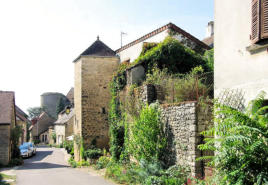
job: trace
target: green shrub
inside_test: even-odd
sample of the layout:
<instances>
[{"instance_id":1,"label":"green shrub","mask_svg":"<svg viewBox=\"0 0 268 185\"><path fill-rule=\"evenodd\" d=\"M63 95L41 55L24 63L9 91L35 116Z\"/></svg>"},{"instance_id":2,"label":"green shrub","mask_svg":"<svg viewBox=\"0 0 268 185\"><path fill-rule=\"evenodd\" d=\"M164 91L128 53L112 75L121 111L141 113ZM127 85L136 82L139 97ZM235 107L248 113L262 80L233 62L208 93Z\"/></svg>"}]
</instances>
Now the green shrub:
<instances>
[{"instance_id":1,"label":"green shrub","mask_svg":"<svg viewBox=\"0 0 268 185\"><path fill-rule=\"evenodd\" d=\"M101 156L98 160L96 164L96 169L101 169L106 168L109 162L110 162L110 158L106 156Z\"/></svg>"},{"instance_id":2,"label":"green shrub","mask_svg":"<svg viewBox=\"0 0 268 185\"><path fill-rule=\"evenodd\" d=\"M148 161L157 161L161 159L166 145L166 141L163 130L163 126L160 120L160 113L158 108L158 104L152 104L151 106L146 105L142 109L139 116L136 118L134 124L132 128L132 136L129 142L130 146L130 151L134 157L138 160L144 159Z\"/></svg>"},{"instance_id":3,"label":"green shrub","mask_svg":"<svg viewBox=\"0 0 268 185\"><path fill-rule=\"evenodd\" d=\"M73 156L69 158L68 162L71 166L72 168L76 168L78 166L76 161L75 161Z\"/></svg>"},{"instance_id":4,"label":"green shrub","mask_svg":"<svg viewBox=\"0 0 268 185\"><path fill-rule=\"evenodd\" d=\"M103 155L102 151L103 150L99 149L95 148L97 149L89 149L84 152L85 158L90 159L97 159Z\"/></svg>"},{"instance_id":5,"label":"green shrub","mask_svg":"<svg viewBox=\"0 0 268 185\"><path fill-rule=\"evenodd\" d=\"M74 147L74 142L73 141L69 141L65 140L63 143L63 147L66 149L67 153L69 153L70 154Z\"/></svg>"},{"instance_id":6,"label":"green shrub","mask_svg":"<svg viewBox=\"0 0 268 185\"><path fill-rule=\"evenodd\" d=\"M178 74L176 73L185 74L191 71L191 69L197 66L202 66L205 71L210 71L210 68L208 66L207 60L202 56L189 48L180 43L178 40L171 37L167 37L163 42L161 42L156 46L151 49L149 49L145 54L141 55L134 61L133 65L139 63L143 63L149 71L151 70L156 64L158 68L162 69L167 68L169 73Z\"/></svg>"},{"instance_id":7,"label":"green shrub","mask_svg":"<svg viewBox=\"0 0 268 185\"><path fill-rule=\"evenodd\" d=\"M245 112L240 112L230 107L224 105L216 104L215 110L216 117L215 121L216 123L214 127L202 134L207 137L205 144L198 146L202 150L213 150L218 154L213 157L209 156L202 158L205 159L211 158L213 160L209 163L214 166L218 172L218 176L222 177L219 183L236 184L268 184L268 134L268 113L267 115L268 106L263 107L263 102L265 93L261 93L254 101L252 101ZM217 134L217 137L212 137Z\"/></svg>"}]
</instances>

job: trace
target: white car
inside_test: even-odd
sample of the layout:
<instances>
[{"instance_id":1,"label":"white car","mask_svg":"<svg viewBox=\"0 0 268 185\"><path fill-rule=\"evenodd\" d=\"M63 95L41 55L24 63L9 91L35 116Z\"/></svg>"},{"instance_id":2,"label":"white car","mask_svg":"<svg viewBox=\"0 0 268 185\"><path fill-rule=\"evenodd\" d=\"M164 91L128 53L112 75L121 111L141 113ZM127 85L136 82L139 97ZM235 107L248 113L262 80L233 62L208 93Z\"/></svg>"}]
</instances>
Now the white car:
<instances>
[{"instance_id":1,"label":"white car","mask_svg":"<svg viewBox=\"0 0 268 185\"><path fill-rule=\"evenodd\" d=\"M22 144L25 145L29 146L30 151L31 155L31 156L36 154L36 147L33 143L29 142L24 143Z\"/></svg>"},{"instance_id":2,"label":"white car","mask_svg":"<svg viewBox=\"0 0 268 185\"><path fill-rule=\"evenodd\" d=\"M21 145L20 144L19 150L20 148L20 155L23 157L28 157L32 155L32 153L29 146L27 145L23 145L25 144Z\"/></svg>"}]
</instances>

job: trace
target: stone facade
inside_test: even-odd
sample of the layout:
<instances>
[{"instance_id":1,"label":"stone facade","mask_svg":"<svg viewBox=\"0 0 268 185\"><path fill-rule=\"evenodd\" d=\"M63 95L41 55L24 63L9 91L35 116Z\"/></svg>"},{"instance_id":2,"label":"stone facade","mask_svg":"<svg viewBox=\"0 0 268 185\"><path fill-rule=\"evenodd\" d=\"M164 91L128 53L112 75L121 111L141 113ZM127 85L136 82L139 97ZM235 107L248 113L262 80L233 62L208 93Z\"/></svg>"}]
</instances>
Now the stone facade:
<instances>
[{"instance_id":1,"label":"stone facade","mask_svg":"<svg viewBox=\"0 0 268 185\"><path fill-rule=\"evenodd\" d=\"M164 123L168 140L168 147L170 151L169 155L168 160L169 165L177 164L190 167L193 176L198 176L200 177L205 175L205 167L202 161L196 161L197 158L205 155L197 148L199 144L201 144L203 140L200 133L206 129L211 125L211 113L208 109L198 106L197 102L184 102L177 104L163 105L161 110L162 118L162 122Z\"/></svg>"},{"instance_id":2,"label":"stone facade","mask_svg":"<svg viewBox=\"0 0 268 185\"><path fill-rule=\"evenodd\" d=\"M203 161L196 161L197 157L213 155L213 153L200 151L198 148L199 144L203 143L204 138L199 134L203 131L208 130L209 127L213 125L212 120L212 114L211 105L207 104L199 104L195 101L191 102L185 102L173 104L160 104L161 110L161 119L164 126L167 139L168 143L168 148L169 152L166 158L166 161L169 166L176 164L185 166L190 167L192 175L197 177L201 177L205 176L210 169L207 166ZM139 91L140 95L138 97L143 103L147 103L149 104L155 102L158 98L159 91L152 85L143 85Z\"/></svg>"},{"instance_id":3,"label":"stone facade","mask_svg":"<svg viewBox=\"0 0 268 185\"><path fill-rule=\"evenodd\" d=\"M11 156L10 152L11 154L10 141L10 125L0 125L0 164L7 165L11 157Z\"/></svg>"},{"instance_id":4,"label":"stone facade","mask_svg":"<svg viewBox=\"0 0 268 185\"><path fill-rule=\"evenodd\" d=\"M19 143L22 144L25 142L27 142L27 122L20 120L17 119L16 124L22 128L22 134L19 140Z\"/></svg>"},{"instance_id":5,"label":"stone facade","mask_svg":"<svg viewBox=\"0 0 268 185\"><path fill-rule=\"evenodd\" d=\"M11 131L16 125L15 105L15 96L14 92L6 91L0 91L0 164L7 165L9 162L11 158L12 149L11 145L11 141L10 134L11 136Z\"/></svg>"},{"instance_id":6,"label":"stone facade","mask_svg":"<svg viewBox=\"0 0 268 185\"><path fill-rule=\"evenodd\" d=\"M85 149L89 147L93 139L97 139L97 146L101 148L108 148L109 139L108 134L109 127L108 126L108 107L110 100L109 84L112 78L113 73L116 71L120 60L116 57L86 56L82 56L79 60L75 62L75 76L74 99L75 110L74 127L74 132L75 136L82 136ZM79 150L75 143L75 159L80 160Z\"/></svg>"}]
</instances>

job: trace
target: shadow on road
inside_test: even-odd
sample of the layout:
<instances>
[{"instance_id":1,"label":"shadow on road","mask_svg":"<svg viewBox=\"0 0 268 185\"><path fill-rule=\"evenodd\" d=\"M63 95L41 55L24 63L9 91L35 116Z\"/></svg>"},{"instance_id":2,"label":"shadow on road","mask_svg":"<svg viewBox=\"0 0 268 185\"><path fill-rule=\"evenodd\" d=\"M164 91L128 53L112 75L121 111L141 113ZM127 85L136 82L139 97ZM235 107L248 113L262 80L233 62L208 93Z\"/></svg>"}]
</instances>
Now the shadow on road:
<instances>
[{"instance_id":1,"label":"shadow on road","mask_svg":"<svg viewBox=\"0 0 268 185\"><path fill-rule=\"evenodd\" d=\"M34 163L26 163L20 168L17 170L25 170L40 169L45 169L60 168L65 168L69 166L56 164L44 162L36 162Z\"/></svg>"},{"instance_id":2,"label":"shadow on road","mask_svg":"<svg viewBox=\"0 0 268 185\"><path fill-rule=\"evenodd\" d=\"M33 156L29 158L24 160L24 164L17 170L23 170L40 169L45 169L58 168L62 168L69 167L69 166L62 164L48 163L50 162L41 161L50 155L52 155L54 151L48 150L43 151L37 150L36 154ZM45 147L37 147L40 148L47 148Z\"/></svg>"}]
</instances>

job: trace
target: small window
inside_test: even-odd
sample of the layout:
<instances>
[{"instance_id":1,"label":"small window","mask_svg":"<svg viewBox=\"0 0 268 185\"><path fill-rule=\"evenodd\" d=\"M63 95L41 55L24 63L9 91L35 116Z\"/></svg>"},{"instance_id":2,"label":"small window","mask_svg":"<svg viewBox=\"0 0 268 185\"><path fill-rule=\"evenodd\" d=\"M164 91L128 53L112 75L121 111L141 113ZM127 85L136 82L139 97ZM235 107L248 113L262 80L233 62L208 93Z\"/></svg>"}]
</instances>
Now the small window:
<instances>
[{"instance_id":1,"label":"small window","mask_svg":"<svg viewBox=\"0 0 268 185\"><path fill-rule=\"evenodd\" d=\"M102 107L102 114L106 114L106 111L104 107Z\"/></svg>"}]
</instances>

